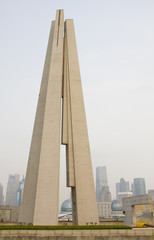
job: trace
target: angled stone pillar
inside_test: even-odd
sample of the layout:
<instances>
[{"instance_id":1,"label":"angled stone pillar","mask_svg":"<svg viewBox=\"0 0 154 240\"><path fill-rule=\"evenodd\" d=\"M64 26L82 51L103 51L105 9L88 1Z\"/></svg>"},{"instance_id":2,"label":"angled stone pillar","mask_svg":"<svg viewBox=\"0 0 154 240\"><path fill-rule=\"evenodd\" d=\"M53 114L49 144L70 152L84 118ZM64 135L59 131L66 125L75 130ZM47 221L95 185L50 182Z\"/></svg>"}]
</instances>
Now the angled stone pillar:
<instances>
[{"instance_id":1,"label":"angled stone pillar","mask_svg":"<svg viewBox=\"0 0 154 240\"><path fill-rule=\"evenodd\" d=\"M59 197L59 175L60 153L60 140L61 102L62 80L63 54L63 43L64 21L64 17L63 10L58 10L56 16L56 20L52 22L51 30L48 45L44 69L41 86L38 103L32 139L27 170L22 204L19 219L20 222L31 223L35 225L58 225Z\"/></svg>"},{"instance_id":2,"label":"angled stone pillar","mask_svg":"<svg viewBox=\"0 0 154 240\"><path fill-rule=\"evenodd\" d=\"M79 67L78 58L75 35L73 20L65 20L64 47L64 72L63 95L63 134L62 143L67 145L67 186L72 187L72 197L73 219L73 223L79 225L84 225L88 222L98 222L98 216L96 202L96 197L94 185L91 159L89 143L87 127L84 104L81 82L80 71Z\"/></svg>"},{"instance_id":3,"label":"angled stone pillar","mask_svg":"<svg viewBox=\"0 0 154 240\"><path fill-rule=\"evenodd\" d=\"M64 15L63 10L57 10L56 19L52 23L44 69L41 86L38 103L33 133L27 169L23 198L18 221L27 224L31 223L35 225L58 225L59 197L59 176L60 154L60 142L61 142L66 145L67 187L71 187L72 192L73 224L80 225L84 225L91 222L98 223L98 217L96 201L89 144L86 120L83 97L80 74L75 36L73 20L66 20L64 32ZM62 120L62 140L60 141L61 128L61 98L63 98Z\"/></svg>"}]
</instances>

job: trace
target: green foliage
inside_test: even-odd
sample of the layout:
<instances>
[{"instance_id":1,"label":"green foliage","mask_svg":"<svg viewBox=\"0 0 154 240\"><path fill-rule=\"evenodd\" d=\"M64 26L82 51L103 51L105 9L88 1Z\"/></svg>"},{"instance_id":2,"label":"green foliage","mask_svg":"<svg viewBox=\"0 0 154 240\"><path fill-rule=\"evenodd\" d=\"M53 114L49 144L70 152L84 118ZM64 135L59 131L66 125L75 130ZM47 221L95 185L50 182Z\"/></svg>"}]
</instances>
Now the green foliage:
<instances>
[{"instance_id":1,"label":"green foliage","mask_svg":"<svg viewBox=\"0 0 154 240\"><path fill-rule=\"evenodd\" d=\"M116 229L132 229L132 228L127 226L121 225L83 225L75 226L69 225L51 226L43 226L25 225L0 225L0 230L95 230Z\"/></svg>"}]
</instances>

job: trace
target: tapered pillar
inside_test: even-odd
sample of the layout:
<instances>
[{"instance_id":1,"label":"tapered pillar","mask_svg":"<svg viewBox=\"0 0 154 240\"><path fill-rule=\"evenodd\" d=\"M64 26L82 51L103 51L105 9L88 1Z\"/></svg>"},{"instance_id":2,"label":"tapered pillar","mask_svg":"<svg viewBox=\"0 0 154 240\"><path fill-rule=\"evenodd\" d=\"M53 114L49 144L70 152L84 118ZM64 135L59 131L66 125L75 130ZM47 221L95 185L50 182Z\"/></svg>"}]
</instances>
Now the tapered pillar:
<instances>
[{"instance_id":1,"label":"tapered pillar","mask_svg":"<svg viewBox=\"0 0 154 240\"><path fill-rule=\"evenodd\" d=\"M58 225L59 197L59 176L60 154L60 138L61 104L62 79L63 57L63 43L64 19L63 10L58 10L56 16L56 21L52 22L44 69L38 103L30 151L25 183L22 204L20 212L19 221L26 223L32 223L35 225Z\"/></svg>"},{"instance_id":2,"label":"tapered pillar","mask_svg":"<svg viewBox=\"0 0 154 240\"><path fill-rule=\"evenodd\" d=\"M88 135L87 127L84 104L81 82L76 43L74 27L73 20L66 20L65 24L64 43L64 73L63 96L63 133L62 138L63 144L66 144L67 148L67 185L72 188L72 201L73 223L79 225L84 225L88 222L98 223L98 217L96 201L96 197L94 185L92 167L90 151Z\"/></svg>"}]
</instances>

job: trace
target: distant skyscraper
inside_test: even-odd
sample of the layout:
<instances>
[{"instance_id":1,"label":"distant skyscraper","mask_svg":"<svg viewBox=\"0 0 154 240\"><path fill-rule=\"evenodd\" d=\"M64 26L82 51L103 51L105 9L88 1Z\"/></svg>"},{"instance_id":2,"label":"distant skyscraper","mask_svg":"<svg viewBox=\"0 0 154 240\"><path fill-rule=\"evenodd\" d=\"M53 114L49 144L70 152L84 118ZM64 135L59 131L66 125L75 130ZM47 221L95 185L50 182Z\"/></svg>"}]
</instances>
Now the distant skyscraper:
<instances>
[{"instance_id":1,"label":"distant skyscraper","mask_svg":"<svg viewBox=\"0 0 154 240\"><path fill-rule=\"evenodd\" d=\"M102 167L97 167L96 170L96 196L97 202L110 202L111 200L111 194L109 190L108 184L107 177L106 167L104 166Z\"/></svg>"},{"instance_id":2,"label":"distant skyscraper","mask_svg":"<svg viewBox=\"0 0 154 240\"><path fill-rule=\"evenodd\" d=\"M23 192L24 186L24 182L25 180L23 175L23 179L19 182L19 186L17 192L17 206L20 206L21 204Z\"/></svg>"},{"instance_id":3,"label":"distant skyscraper","mask_svg":"<svg viewBox=\"0 0 154 240\"><path fill-rule=\"evenodd\" d=\"M133 194L134 196L134 186L132 182L131 184L131 191Z\"/></svg>"},{"instance_id":4,"label":"distant skyscraper","mask_svg":"<svg viewBox=\"0 0 154 240\"><path fill-rule=\"evenodd\" d=\"M120 192L129 192L130 190L129 182L124 180L124 178L121 178L120 181Z\"/></svg>"},{"instance_id":5,"label":"distant skyscraper","mask_svg":"<svg viewBox=\"0 0 154 240\"><path fill-rule=\"evenodd\" d=\"M119 199L118 195L120 191L121 192L130 192L130 188L129 183L127 180L126 182L124 178L121 178L119 183L116 183L116 198Z\"/></svg>"},{"instance_id":6,"label":"distant skyscraper","mask_svg":"<svg viewBox=\"0 0 154 240\"><path fill-rule=\"evenodd\" d=\"M0 205L3 205L4 203L4 198L3 191L3 187L0 182Z\"/></svg>"},{"instance_id":7,"label":"distant skyscraper","mask_svg":"<svg viewBox=\"0 0 154 240\"><path fill-rule=\"evenodd\" d=\"M135 196L147 194L146 193L145 179L143 178L135 178L133 183L133 187L134 193Z\"/></svg>"},{"instance_id":8,"label":"distant skyscraper","mask_svg":"<svg viewBox=\"0 0 154 240\"><path fill-rule=\"evenodd\" d=\"M152 201L154 201L154 189L150 189L152 190L148 190L148 195L149 193L152 197Z\"/></svg>"},{"instance_id":9,"label":"distant skyscraper","mask_svg":"<svg viewBox=\"0 0 154 240\"><path fill-rule=\"evenodd\" d=\"M100 202L111 202L111 192L109 191L109 187L107 186L102 186L102 188L100 192Z\"/></svg>"},{"instance_id":10,"label":"distant skyscraper","mask_svg":"<svg viewBox=\"0 0 154 240\"><path fill-rule=\"evenodd\" d=\"M17 192L19 185L19 180L20 176L18 174L12 175L10 173L8 182L7 187L6 196L5 205L16 206L17 206Z\"/></svg>"},{"instance_id":11,"label":"distant skyscraper","mask_svg":"<svg viewBox=\"0 0 154 240\"><path fill-rule=\"evenodd\" d=\"M120 183L116 183L116 198L118 201L118 194L120 191Z\"/></svg>"}]
</instances>

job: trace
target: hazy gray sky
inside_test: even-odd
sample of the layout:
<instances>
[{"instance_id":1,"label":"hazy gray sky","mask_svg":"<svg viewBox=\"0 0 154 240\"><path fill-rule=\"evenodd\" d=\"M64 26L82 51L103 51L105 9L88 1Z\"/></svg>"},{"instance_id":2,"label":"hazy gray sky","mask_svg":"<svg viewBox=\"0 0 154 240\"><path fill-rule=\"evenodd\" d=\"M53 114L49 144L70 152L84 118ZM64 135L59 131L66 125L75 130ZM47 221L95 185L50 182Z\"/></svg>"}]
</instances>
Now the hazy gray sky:
<instances>
[{"instance_id":1,"label":"hazy gray sky","mask_svg":"<svg viewBox=\"0 0 154 240\"><path fill-rule=\"evenodd\" d=\"M50 28L51 22L55 17L56 9L64 9L65 18L73 18L75 26L79 58L89 135L94 173L97 166L106 166L109 185L114 199L115 195L115 183L122 177L131 182L137 177L145 177L147 189L154 188L154 0L97 0L93 1L85 0L72 1L68 0L0 0L0 29L1 33L0 42L0 117L1 121L0 128L0 182L6 187L9 173L16 173L25 174L29 151L36 108ZM64 189L65 154L62 146L61 169L61 201L69 197L69 191Z\"/></svg>"}]
</instances>

